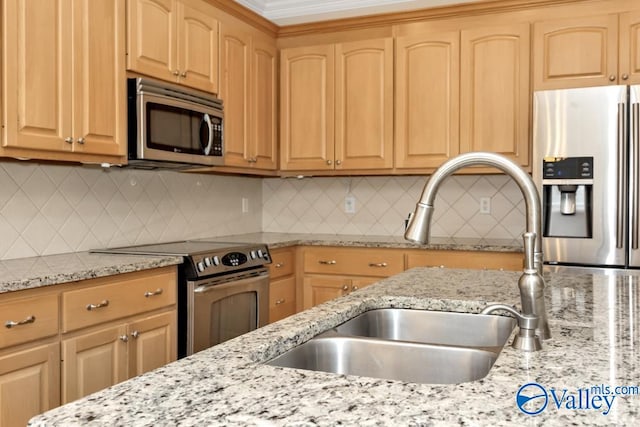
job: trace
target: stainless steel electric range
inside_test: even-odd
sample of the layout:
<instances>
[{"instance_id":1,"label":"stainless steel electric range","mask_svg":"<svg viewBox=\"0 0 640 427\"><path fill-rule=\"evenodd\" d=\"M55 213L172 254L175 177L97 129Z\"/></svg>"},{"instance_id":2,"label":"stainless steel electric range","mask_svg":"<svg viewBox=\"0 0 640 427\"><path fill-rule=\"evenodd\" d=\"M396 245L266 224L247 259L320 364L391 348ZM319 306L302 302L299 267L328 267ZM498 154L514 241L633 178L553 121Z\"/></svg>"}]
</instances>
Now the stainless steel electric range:
<instances>
[{"instance_id":1,"label":"stainless steel electric range","mask_svg":"<svg viewBox=\"0 0 640 427\"><path fill-rule=\"evenodd\" d=\"M181 256L185 259L179 270L178 291L178 358L184 357L268 324L269 278L268 269L264 266L272 262L267 245L212 241L204 239L93 250L92 252L140 255L158 255Z\"/></svg>"}]
</instances>

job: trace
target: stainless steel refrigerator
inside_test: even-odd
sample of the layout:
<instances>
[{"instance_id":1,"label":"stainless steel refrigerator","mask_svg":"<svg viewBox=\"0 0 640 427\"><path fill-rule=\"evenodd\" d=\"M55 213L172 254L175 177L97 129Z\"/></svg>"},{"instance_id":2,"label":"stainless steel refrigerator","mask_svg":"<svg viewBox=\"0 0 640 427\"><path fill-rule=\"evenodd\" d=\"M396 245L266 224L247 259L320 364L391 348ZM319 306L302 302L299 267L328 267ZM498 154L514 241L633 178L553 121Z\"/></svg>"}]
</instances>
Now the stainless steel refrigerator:
<instances>
[{"instance_id":1,"label":"stainless steel refrigerator","mask_svg":"<svg viewBox=\"0 0 640 427\"><path fill-rule=\"evenodd\" d=\"M533 178L540 192L543 208L543 249L545 262L551 264L640 268L640 177L640 86L605 86L601 87L543 91L534 93L533 164Z\"/></svg>"}]
</instances>

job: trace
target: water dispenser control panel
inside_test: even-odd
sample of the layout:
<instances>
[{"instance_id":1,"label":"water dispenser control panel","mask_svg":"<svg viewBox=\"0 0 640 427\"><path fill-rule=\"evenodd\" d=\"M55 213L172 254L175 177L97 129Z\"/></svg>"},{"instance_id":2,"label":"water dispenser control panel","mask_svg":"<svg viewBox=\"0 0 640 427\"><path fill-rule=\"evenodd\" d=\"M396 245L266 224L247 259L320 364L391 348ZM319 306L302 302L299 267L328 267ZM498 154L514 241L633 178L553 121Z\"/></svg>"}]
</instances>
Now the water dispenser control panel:
<instances>
[{"instance_id":1,"label":"water dispenser control panel","mask_svg":"<svg viewBox=\"0 0 640 427\"><path fill-rule=\"evenodd\" d=\"M557 157L545 157L543 160L543 179L593 179L593 157L569 157L565 158Z\"/></svg>"}]
</instances>

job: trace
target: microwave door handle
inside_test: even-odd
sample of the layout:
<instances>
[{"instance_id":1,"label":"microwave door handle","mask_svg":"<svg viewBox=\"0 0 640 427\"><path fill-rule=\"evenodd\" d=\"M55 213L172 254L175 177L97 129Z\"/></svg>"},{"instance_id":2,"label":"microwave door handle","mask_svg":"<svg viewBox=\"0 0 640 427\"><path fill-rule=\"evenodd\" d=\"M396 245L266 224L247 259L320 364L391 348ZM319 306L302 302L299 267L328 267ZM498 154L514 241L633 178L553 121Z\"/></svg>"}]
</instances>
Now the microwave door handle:
<instances>
[{"instance_id":1,"label":"microwave door handle","mask_svg":"<svg viewBox=\"0 0 640 427\"><path fill-rule=\"evenodd\" d=\"M204 153L205 155L209 155L211 151L213 142L213 132L214 134L213 126L210 115L205 113L203 116L203 121L206 123L208 131L208 138L207 143L204 149Z\"/></svg>"}]
</instances>

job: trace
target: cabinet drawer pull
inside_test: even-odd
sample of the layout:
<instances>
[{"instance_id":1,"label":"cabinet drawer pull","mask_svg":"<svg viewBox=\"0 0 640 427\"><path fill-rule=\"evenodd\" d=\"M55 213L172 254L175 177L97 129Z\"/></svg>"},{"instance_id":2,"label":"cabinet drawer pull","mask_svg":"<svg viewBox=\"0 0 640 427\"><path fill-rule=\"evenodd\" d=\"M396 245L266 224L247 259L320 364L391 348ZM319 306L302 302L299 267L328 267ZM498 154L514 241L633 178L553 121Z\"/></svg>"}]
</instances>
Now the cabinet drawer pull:
<instances>
[{"instance_id":1,"label":"cabinet drawer pull","mask_svg":"<svg viewBox=\"0 0 640 427\"><path fill-rule=\"evenodd\" d=\"M352 285L352 291L354 291L358 290L358 286L354 285L353 287Z\"/></svg>"},{"instance_id":2,"label":"cabinet drawer pull","mask_svg":"<svg viewBox=\"0 0 640 427\"><path fill-rule=\"evenodd\" d=\"M318 260L319 264L326 265L334 265L338 263L334 260L328 260L330 261L322 260Z\"/></svg>"},{"instance_id":3,"label":"cabinet drawer pull","mask_svg":"<svg viewBox=\"0 0 640 427\"><path fill-rule=\"evenodd\" d=\"M16 322L10 320L5 322L5 327L9 329L13 327L27 324L34 323L36 319L34 315L31 315L21 321Z\"/></svg>"},{"instance_id":4,"label":"cabinet drawer pull","mask_svg":"<svg viewBox=\"0 0 640 427\"><path fill-rule=\"evenodd\" d=\"M159 288L152 292L150 291L146 291L144 294L145 297L150 297L162 294L163 293L163 289L161 288Z\"/></svg>"},{"instance_id":5,"label":"cabinet drawer pull","mask_svg":"<svg viewBox=\"0 0 640 427\"><path fill-rule=\"evenodd\" d=\"M275 301L275 305L279 305L284 303L287 301L284 298L283 299L279 299Z\"/></svg>"},{"instance_id":6,"label":"cabinet drawer pull","mask_svg":"<svg viewBox=\"0 0 640 427\"><path fill-rule=\"evenodd\" d=\"M129 339L127 335L123 335L119 337L120 340L126 343L127 341L128 343Z\"/></svg>"},{"instance_id":7,"label":"cabinet drawer pull","mask_svg":"<svg viewBox=\"0 0 640 427\"><path fill-rule=\"evenodd\" d=\"M284 262L280 263L275 264L274 268L275 267L276 268L280 268L284 267Z\"/></svg>"},{"instance_id":8,"label":"cabinet drawer pull","mask_svg":"<svg viewBox=\"0 0 640 427\"><path fill-rule=\"evenodd\" d=\"M342 288L343 292L344 291L350 290L349 289L348 285L344 285Z\"/></svg>"},{"instance_id":9,"label":"cabinet drawer pull","mask_svg":"<svg viewBox=\"0 0 640 427\"><path fill-rule=\"evenodd\" d=\"M90 311L101 308L106 307L109 305L109 301L108 300L104 300L97 304L88 304L86 307L87 310Z\"/></svg>"},{"instance_id":10,"label":"cabinet drawer pull","mask_svg":"<svg viewBox=\"0 0 640 427\"><path fill-rule=\"evenodd\" d=\"M135 330L130 334L133 338L137 339L140 335L139 331Z\"/></svg>"},{"instance_id":11,"label":"cabinet drawer pull","mask_svg":"<svg viewBox=\"0 0 640 427\"><path fill-rule=\"evenodd\" d=\"M369 267L374 267L383 268L388 266L389 265L385 262L380 262L382 263L369 263Z\"/></svg>"}]
</instances>

